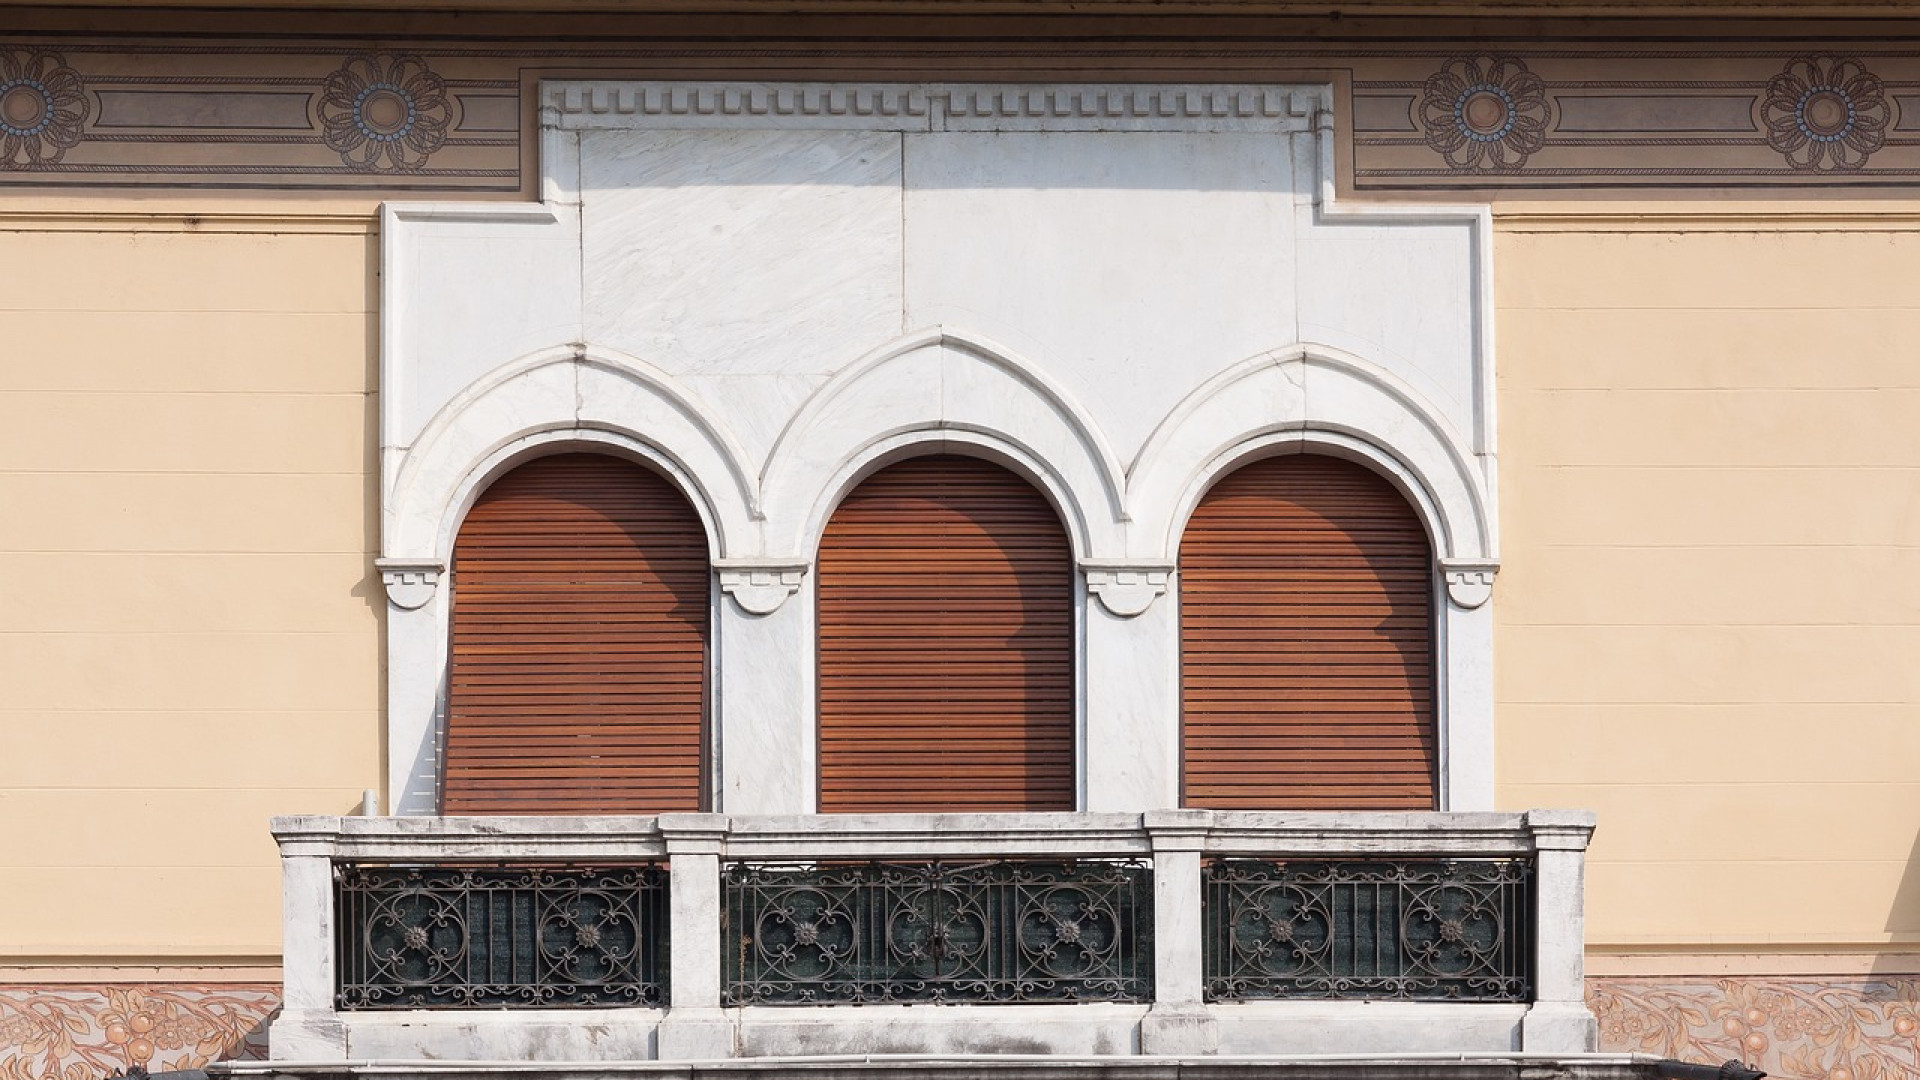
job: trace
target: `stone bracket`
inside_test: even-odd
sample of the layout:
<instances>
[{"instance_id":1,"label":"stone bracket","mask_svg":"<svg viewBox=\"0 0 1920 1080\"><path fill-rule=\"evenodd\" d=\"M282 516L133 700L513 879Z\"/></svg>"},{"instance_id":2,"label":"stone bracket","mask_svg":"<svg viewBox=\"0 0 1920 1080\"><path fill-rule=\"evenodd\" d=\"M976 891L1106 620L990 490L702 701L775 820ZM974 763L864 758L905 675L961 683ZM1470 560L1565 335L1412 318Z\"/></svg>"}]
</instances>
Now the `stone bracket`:
<instances>
[{"instance_id":1,"label":"stone bracket","mask_svg":"<svg viewBox=\"0 0 1920 1080\"><path fill-rule=\"evenodd\" d=\"M1500 566L1497 560L1474 559L1443 559L1440 564L1445 580L1449 597L1454 604L1464 609L1476 609L1490 600L1494 579Z\"/></svg>"},{"instance_id":2,"label":"stone bracket","mask_svg":"<svg viewBox=\"0 0 1920 1080\"><path fill-rule=\"evenodd\" d=\"M433 559L377 558L374 565L380 571L391 605L404 610L416 610L431 601L446 567L441 561Z\"/></svg>"},{"instance_id":3,"label":"stone bracket","mask_svg":"<svg viewBox=\"0 0 1920 1080\"><path fill-rule=\"evenodd\" d=\"M1111 614L1123 618L1132 618L1144 613L1151 604L1168 589L1174 569L1170 563L1137 563L1100 560L1082 560L1080 564L1089 590Z\"/></svg>"},{"instance_id":4,"label":"stone bracket","mask_svg":"<svg viewBox=\"0 0 1920 1080\"><path fill-rule=\"evenodd\" d=\"M788 598L797 592L809 565L803 562L768 562L732 560L715 564L722 590L729 594L742 609L751 614L761 616L769 615L780 608Z\"/></svg>"}]
</instances>

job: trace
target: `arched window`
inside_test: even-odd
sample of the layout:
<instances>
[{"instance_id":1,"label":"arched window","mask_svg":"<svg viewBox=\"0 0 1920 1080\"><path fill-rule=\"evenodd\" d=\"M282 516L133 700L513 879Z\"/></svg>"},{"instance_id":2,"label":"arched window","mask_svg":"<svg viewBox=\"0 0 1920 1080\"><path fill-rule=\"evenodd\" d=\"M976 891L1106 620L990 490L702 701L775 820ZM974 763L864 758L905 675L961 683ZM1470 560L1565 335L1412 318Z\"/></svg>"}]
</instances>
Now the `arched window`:
<instances>
[{"instance_id":1,"label":"arched window","mask_svg":"<svg viewBox=\"0 0 1920 1080\"><path fill-rule=\"evenodd\" d=\"M1049 500L1027 482L998 466L968 457L938 455L910 459L873 474L844 500L825 529L818 562L820 810L828 812L1071 810L1074 806L1073 560L1067 536Z\"/></svg>"},{"instance_id":2,"label":"arched window","mask_svg":"<svg viewBox=\"0 0 1920 1080\"><path fill-rule=\"evenodd\" d=\"M1296 455L1263 459L1230 473L1209 489L1186 527L1180 551L1183 801L1187 806L1222 809L1431 809L1437 806L1432 553L1424 528L1406 499L1383 477L1357 464L1324 456Z\"/></svg>"},{"instance_id":3,"label":"arched window","mask_svg":"<svg viewBox=\"0 0 1920 1080\"><path fill-rule=\"evenodd\" d=\"M451 648L443 786L444 813L646 813L702 809L709 565L705 530L695 510L673 484L649 469L606 455L573 453L535 459L506 473L488 487L465 518L455 543Z\"/></svg>"}]
</instances>

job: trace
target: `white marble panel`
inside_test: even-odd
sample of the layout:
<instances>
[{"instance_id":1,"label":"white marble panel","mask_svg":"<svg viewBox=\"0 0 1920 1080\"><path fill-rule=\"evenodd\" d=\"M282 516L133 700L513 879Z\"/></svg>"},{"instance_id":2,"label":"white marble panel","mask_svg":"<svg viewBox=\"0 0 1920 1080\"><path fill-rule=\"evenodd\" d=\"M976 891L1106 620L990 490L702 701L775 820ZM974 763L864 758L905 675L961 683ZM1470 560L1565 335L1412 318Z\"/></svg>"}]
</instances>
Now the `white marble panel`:
<instances>
[{"instance_id":1,"label":"white marble panel","mask_svg":"<svg viewBox=\"0 0 1920 1080\"><path fill-rule=\"evenodd\" d=\"M1134 617L1119 617L1097 602L1085 604L1085 626L1086 798L1084 808L1089 811L1141 811L1179 806L1179 624L1176 597L1163 594ZM1169 594L1177 590L1177 582L1169 584Z\"/></svg>"},{"instance_id":2,"label":"white marble panel","mask_svg":"<svg viewBox=\"0 0 1920 1080\"><path fill-rule=\"evenodd\" d=\"M1464 221L1440 224L1401 222L1382 226L1340 220L1305 230L1300 239L1299 308L1300 340L1338 348L1387 369L1431 401L1457 432L1471 438L1477 401L1475 336L1479 305L1474 286L1473 222Z\"/></svg>"},{"instance_id":3,"label":"white marble panel","mask_svg":"<svg viewBox=\"0 0 1920 1080\"><path fill-rule=\"evenodd\" d=\"M663 1014L657 1009L627 1008L510 1011L475 1010L456 1014L438 1011L344 1014L349 1053L357 1058L413 1061L438 1059L528 1062L603 1060L642 1060L654 1057L655 1034Z\"/></svg>"},{"instance_id":4,"label":"white marble panel","mask_svg":"<svg viewBox=\"0 0 1920 1080\"><path fill-rule=\"evenodd\" d=\"M1211 1006L1219 1027L1219 1051L1222 1055L1281 1056L1354 1053L1358 1050L1380 1053L1496 1053L1520 1050L1519 1029L1526 1005L1419 1002L1361 1002L1329 1003L1301 1001Z\"/></svg>"},{"instance_id":5,"label":"white marble panel","mask_svg":"<svg viewBox=\"0 0 1920 1080\"><path fill-rule=\"evenodd\" d=\"M748 460L758 466L765 462L782 432L809 397L827 380L825 375L734 374L683 374L678 381L707 401L716 403L723 409L726 420Z\"/></svg>"},{"instance_id":6,"label":"white marble panel","mask_svg":"<svg viewBox=\"0 0 1920 1080\"><path fill-rule=\"evenodd\" d=\"M791 1006L738 1009L740 1058L870 1054L973 1054L1124 1055L1137 1053L1136 1031L1145 1006L1112 1004L965 1006L868 1005L857 1008Z\"/></svg>"},{"instance_id":7,"label":"white marble panel","mask_svg":"<svg viewBox=\"0 0 1920 1080\"><path fill-rule=\"evenodd\" d=\"M389 422L382 433L383 446L409 446L431 419L457 395L498 367L542 348L580 340L578 226L569 210L557 206L551 216L502 215L502 220L479 220L442 208L408 212L404 231L389 231L387 319L383 381Z\"/></svg>"},{"instance_id":8,"label":"white marble panel","mask_svg":"<svg viewBox=\"0 0 1920 1080\"><path fill-rule=\"evenodd\" d=\"M582 135L584 321L589 340L625 351L679 375L693 373L809 374L830 371L900 333L900 136L885 132L716 130L588 132Z\"/></svg>"},{"instance_id":9,"label":"white marble panel","mask_svg":"<svg viewBox=\"0 0 1920 1080\"><path fill-rule=\"evenodd\" d=\"M814 811L816 780L812 668L814 595L811 575L803 579L798 593L765 616L748 612L731 598L723 598L717 606L715 629L716 714L722 750L718 765L720 788L718 809L728 814L805 814Z\"/></svg>"},{"instance_id":10,"label":"white marble panel","mask_svg":"<svg viewBox=\"0 0 1920 1080\"><path fill-rule=\"evenodd\" d=\"M1087 405L1123 457L1129 457L1170 404L1213 372L1252 354L1295 341L1292 269L1293 177L1286 140L1272 135L1181 132L982 132L906 136L907 315L910 326L942 324L978 332L1024 353Z\"/></svg>"}]
</instances>

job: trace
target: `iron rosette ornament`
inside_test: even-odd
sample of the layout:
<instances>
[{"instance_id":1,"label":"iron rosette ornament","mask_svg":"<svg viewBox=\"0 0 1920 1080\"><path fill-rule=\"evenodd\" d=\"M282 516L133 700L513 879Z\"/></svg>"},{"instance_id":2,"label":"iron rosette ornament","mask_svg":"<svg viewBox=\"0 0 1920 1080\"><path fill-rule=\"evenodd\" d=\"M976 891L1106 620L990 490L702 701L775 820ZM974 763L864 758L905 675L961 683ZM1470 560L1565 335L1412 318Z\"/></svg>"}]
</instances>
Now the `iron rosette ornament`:
<instances>
[{"instance_id":1,"label":"iron rosette ornament","mask_svg":"<svg viewBox=\"0 0 1920 1080\"><path fill-rule=\"evenodd\" d=\"M0 49L0 169L30 169L57 164L68 150L80 142L83 125L91 114L91 105L79 75L56 53Z\"/></svg>"},{"instance_id":2,"label":"iron rosette ornament","mask_svg":"<svg viewBox=\"0 0 1920 1080\"><path fill-rule=\"evenodd\" d=\"M1794 170L1818 172L1845 172L1861 169L1869 156L1883 146L1893 118L1882 80L1870 72L1858 58L1821 54L1796 58L1769 81L1761 112L1770 147L1784 155Z\"/></svg>"},{"instance_id":3,"label":"iron rosette ornament","mask_svg":"<svg viewBox=\"0 0 1920 1080\"><path fill-rule=\"evenodd\" d=\"M1425 81L1418 113L1427 145L1456 169L1492 172L1516 170L1544 145L1550 115L1544 81L1516 57L1453 57Z\"/></svg>"},{"instance_id":4,"label":"iron rosette ornament","mask_svg":"<svg viewBox=\"0 0 1920 1080\"><path fill-rule=\"evenodd\" d=\"M445 144L453 112L444 80L430 70L422 59L409 54L392 55L356 54L326 78L317 109L326 146L340 153L345 164L366 171L416 171L424 166L428 157Z\"/></svg>"}]
</instances>

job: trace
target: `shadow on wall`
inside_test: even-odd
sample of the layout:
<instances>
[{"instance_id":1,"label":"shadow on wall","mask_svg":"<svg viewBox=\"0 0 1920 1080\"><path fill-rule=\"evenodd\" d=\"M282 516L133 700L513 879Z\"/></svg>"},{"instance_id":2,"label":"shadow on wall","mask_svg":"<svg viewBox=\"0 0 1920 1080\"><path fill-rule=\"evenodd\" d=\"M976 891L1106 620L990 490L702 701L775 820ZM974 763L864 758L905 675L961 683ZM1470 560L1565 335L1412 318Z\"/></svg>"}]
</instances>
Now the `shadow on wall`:
<instances>
[{"instance_id":1,"label":"shadow on wall","mask_svg":"<svg viewBox=\"0 0 1920 1080\"><path fill-rule=\"evenodd\" d=\"M1914 953L1920 953L1920 836L1916 836L1907 860L1905 870L1897 887L1884 929L1895 942L1911 943L1906 955L1883 955L1874 968L1875 973L1912 975L1920 971L1914 964ZM1892 971L1883 970L1883 964L1898 968Z\"/></svg>"}]
</instances>

